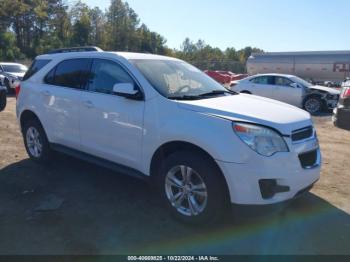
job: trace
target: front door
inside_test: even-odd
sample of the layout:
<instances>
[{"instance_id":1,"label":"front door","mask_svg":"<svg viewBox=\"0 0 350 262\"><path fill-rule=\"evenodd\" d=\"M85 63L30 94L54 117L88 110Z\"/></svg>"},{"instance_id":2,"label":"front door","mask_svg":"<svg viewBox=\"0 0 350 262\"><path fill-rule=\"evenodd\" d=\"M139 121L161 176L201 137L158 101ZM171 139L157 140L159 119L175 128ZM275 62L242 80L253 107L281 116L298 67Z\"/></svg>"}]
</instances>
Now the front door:
<instances>
[{"instance_id":1,"label":"front door","mask_svg":"<svg viewBox=\"0 0 350 262\"><path fill-rule=\"evenodd\" d=\"M94 59L92 63L91 71L85 91L82 96L80 115L81 141L83 150L90 154L121 164L137 169L141 164L143 125L144 101L131 100L118 96L113 93L113 86L117 83L130 83L134 84L135 88L139 88L134 80L128 72L116 61L101 59Z\"/></svg>"},{"instance_id":2,"label":"front door","mask_svg":"<svg viewBox=\"0 0 350 262\"><path fill-rule=\"evenodd\" d=\"M301 107L302 105L303 89L299 86L295 84L295 86L293 81L285 77L280 76L276 76L275 79L275 83L274 88L272 94L272 98L298 107Z\"/></svg>"}]
</instances>

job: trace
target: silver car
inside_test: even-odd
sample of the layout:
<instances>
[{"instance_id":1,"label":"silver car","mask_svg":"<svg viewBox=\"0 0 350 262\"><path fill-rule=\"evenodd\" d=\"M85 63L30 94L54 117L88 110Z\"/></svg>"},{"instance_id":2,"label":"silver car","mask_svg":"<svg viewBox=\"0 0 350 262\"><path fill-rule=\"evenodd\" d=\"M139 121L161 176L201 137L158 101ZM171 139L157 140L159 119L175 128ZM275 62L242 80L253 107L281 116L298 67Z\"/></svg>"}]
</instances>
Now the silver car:
<instances>
[{"instance_id":1,"label":"silver car","mask_svg":"<svg viewBox=\"0 0 350 262\"><path fill-rule=\"evenodd\" d=\"M324 109L333 110L336 106L339 99L340 91L335 89L322 86L314 85L296 76L281 74L262 74L249 77L239 81L235 82L231 89L238 92L257 95L281 101L304 109L312 114L318 113Z\"/></svg>"}]
</instances>

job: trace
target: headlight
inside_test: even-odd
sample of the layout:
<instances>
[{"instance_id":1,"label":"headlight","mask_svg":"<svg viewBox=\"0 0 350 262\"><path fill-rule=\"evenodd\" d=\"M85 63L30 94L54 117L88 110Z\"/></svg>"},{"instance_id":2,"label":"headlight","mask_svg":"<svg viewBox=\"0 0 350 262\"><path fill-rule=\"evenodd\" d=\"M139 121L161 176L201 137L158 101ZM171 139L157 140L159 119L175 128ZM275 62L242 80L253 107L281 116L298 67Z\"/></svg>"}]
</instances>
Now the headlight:
<instances>
[{"instance_id":1,"label":"headlight","mask_svg":"<svg viewBox=\"0 0 350 262\"><path fill-rule=\"evenodd\" d=\"M259 154L266 156L271 156L278 152L288 152L289 150L287 145L281 135L272 129L258 125L242 123L237 123L233 122L233 129L240 139L252 149Z\"/></svg>"}]
</instances>

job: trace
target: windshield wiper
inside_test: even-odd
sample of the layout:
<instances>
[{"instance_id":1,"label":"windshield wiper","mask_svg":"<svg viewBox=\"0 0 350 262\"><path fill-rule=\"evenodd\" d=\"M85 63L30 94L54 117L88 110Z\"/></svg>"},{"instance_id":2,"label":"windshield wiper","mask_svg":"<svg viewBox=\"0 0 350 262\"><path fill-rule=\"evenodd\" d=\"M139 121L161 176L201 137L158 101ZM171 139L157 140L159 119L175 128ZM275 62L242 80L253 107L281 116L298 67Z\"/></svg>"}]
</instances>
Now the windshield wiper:
<instances>
[{"instance_id":1,"label":"windshield wiper","mask_svg":"<svg viewBox=\"0 0 350 262\"><path fill-rule=\"evenodd\" d=\"M184 95L180 96L169 96L168 99L175 100L196 100L201 98L201 96L195 95Z\"/></svg>"},{"instance_id":2,"label":"windshield wiper","mask_svg":"<svg viewBox=\"0 0 350 262\"><path fill-rule=\"evenodd\" d=\"M195 95L191 95L173 96L169 96L168 99L177 100L196 100L204 98L210 96L220 95L228 93L234 95L239 93L233 91L227 90L213 90L213 91L201 94Z\"/></svg>"},{"instance_id":3,"label":"windshield wiper","mask_svg":"<svg viewBox=\"0 0 350 262\"><path fill-rule=\"evenodd\" d=\"M226 93L234 95L239 93L233 92L235 91L223 90L213 90L213 91L205 93L199 95L200 97L207 96L212 96L224 94Z\"/></svg>"}]
</instances>

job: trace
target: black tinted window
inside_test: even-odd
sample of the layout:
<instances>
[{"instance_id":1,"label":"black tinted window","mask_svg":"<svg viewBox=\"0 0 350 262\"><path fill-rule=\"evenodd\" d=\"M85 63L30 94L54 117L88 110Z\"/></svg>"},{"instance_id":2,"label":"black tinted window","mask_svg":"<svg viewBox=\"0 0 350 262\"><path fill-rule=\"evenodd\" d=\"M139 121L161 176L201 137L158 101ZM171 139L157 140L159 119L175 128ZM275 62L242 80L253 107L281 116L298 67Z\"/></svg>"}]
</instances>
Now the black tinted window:
<instances>
[{"instance_id":1,"label":"black tinted window","mask_svg":"<svg viewBox=\"0 0 350 262\"><path fill-rule=\"evenodd\" d=\"M130 83L134 84L134 82L130 75L119 65L116 63L108 60L98 59L94 59L92 66L90 77L89 79L88 90L96 92L111 94L113 90L113 86L118 83Z\"/></svg>"},{"instance_id":2,"label":"black tinted window","mask_svg":"<svg viewBox=\"0 0 350 262\"><path fill-rule=\"evenodd\" d=\"M89 69L90 59L69 59L71 60L66 60L57 65L53 70L51 70L45 78L45 82L49 84L80 89L83 87L85 79Z\"/></svg>"},{"instance_id":3,"label":"black tinted window","mask_svg":"<svg viewBox=\"0 0 350 262\"><path fill-rule=\"evenodd\" d=\"M44 59L36 59L38 60L34 60L34 61L26 73L23 78L23 80L27 80L28 79L35 74L50 62L52 60Z\"/></svg>"}]
</instances>

